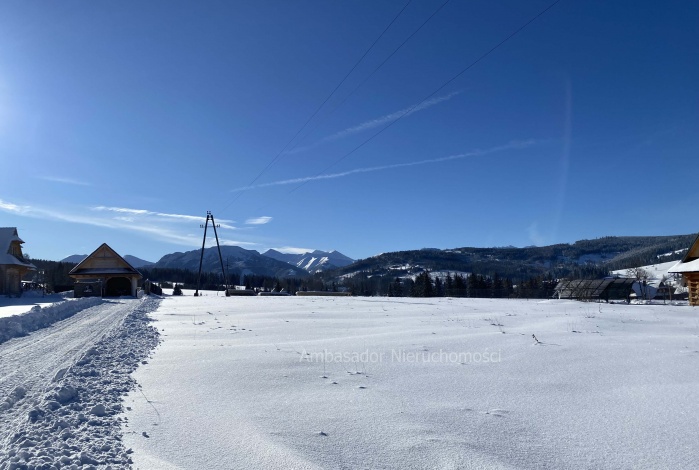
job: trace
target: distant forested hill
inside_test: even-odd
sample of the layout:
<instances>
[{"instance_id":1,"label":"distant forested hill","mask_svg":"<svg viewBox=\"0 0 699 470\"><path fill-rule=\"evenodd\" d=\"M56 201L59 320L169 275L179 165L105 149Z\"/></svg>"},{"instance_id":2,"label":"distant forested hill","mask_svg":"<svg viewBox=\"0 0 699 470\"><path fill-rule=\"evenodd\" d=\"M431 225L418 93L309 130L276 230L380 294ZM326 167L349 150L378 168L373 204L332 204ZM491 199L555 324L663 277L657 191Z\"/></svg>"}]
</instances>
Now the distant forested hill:
<instances>
[{"instance_id":1,"label":"distant forested hill","mask_svg":"<svg viewBox=\"0 0 699 470\"><path fill-rule=\"evenodd\" d=\"M447 270L488 275L494 274L521 279L548 274L554 277L599 277L611 270L644 265L681 258L683 250L689 246L697 235L657 236L604 237L592 240L583 240L570 244L560 244L538 247L534 246L521 248L513 247L482 248L468 247L441 250L437 249L424 249L386 253L362 260L328 273L331 277L345 276L360 272L382 276L387 275L396 277L413 274L426 270Z\"/></svg>"}]
</instances>

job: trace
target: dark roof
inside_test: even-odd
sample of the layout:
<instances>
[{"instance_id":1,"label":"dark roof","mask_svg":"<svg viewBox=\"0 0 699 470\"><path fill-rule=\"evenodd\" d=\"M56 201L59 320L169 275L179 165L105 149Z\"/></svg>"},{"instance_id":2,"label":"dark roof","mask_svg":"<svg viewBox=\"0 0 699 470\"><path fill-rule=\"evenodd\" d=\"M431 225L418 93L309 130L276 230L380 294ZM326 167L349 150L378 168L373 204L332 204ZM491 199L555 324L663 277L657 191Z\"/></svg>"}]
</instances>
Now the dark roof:
<instances>
[{"instance_id":1,"label":"dark roof","mask_svg":"<svg viewBox=\"0 0 699 470\"><path fill-rule=\"evenodd\" d=\"M630 292L635 281L634 279L619 278L615 279L608 278L604 279L587 280L583 279L573 280L563 280L559 282L554 290L556 297L563 299L613 299L617 300L626 299Z\"/></svg>"},{"instance_id":2,"label":"dark roof","mask_svg":"<svg viewBox=\"0 0 699 470\"><path fill-rule=\"evenodd\" d=\"M69 273L69 275L89 275L93 276L106 275L135 275L142 277L141 273L129 263L107 244L105 242L95 250L72 269ZM113 266L101 268L91 268L85 267L97 252L103 249L110 252L117 260L117 264Z\"/></svg>"},{"instance_id":3,"label":"dark roof","mask_svg":"<svg viewBox=\"0 0 699 470\"><path fill-rule=\"evenodd\" d=\"M0 227L0 265L10 265L23 266L32 270L37 269L34 265L26 260L10 253L10 249L13 242L24 243L24 241L19 238L16 227Z\"/></svg>"}]
</instances>

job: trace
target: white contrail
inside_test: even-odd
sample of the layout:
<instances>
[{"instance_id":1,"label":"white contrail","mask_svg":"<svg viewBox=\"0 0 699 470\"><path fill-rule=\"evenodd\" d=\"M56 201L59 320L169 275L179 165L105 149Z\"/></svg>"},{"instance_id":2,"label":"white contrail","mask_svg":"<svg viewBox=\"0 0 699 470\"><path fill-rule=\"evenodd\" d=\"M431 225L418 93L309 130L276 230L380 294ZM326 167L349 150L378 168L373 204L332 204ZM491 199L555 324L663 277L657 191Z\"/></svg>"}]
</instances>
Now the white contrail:
<instances>
[{"instance_id":1,"label":"white contrail","mask_svg":"<svg viewBox=\"0 0 699 470\"><path fill-rule=\"evenodd\" d=\"M83 181L70 178L59 177L53 176L38 176L37 178L42 180L60 183L65 184L83 186L92 186L92 184L88 182Z\"/></svg>"},{"instance_id":2,"label":"white contrail","mask_svg":"<svg viewBox=\"0 0 699 470\"><path fill-rule=\"evenodd\" d=\"M316 142L307 146L296 148L286 153L293 154L314 148L328 142L336 140L354 134L383 125L400 118L408 116L448 100L463 92L460 90L449 94L427 100L417 105L406 108L362 123L348 128L331 135L327 136Z\"/></svg>"},{"instance_id":3,"label":"white contrail","mask_svg":"<svg viewBox=\"0 0 699 470\"><path fill-rule=\"evenodd\" d=\"M365 173L421 165L437 163L485 155L506 150L526 148L537 143L534 139L523 141L515 141L508 144L483 150L479 149L464 153L443 157L410 162L370 167L360 168L338 173L326 174L289 179L237 188L231 191L242 191L273 186L303 183L310 181L338 178L360 173Z\"/></svg>"}]
</instances>

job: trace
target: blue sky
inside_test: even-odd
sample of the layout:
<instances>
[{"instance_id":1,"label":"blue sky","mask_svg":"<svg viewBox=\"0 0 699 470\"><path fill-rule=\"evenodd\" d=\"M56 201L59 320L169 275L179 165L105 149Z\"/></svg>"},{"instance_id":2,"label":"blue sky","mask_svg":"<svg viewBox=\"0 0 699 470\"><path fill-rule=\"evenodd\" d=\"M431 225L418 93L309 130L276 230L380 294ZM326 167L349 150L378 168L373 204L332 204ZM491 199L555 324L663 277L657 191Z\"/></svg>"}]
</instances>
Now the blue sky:
<instances>
[{"instance_id":1,"label":"blue sky","mask_svg":"<svg viewBox=\"0 0 699 470\"><path fill-rule=\"evenodd\" d=\"M105 241L119 252L154 261L168 253L199 248L207 209L222 223L219 235L223 242L257 250L335 249L355 258L404 249L547 244L611 235L666 235L698 232L699 113L698 6L697 2L584 1L563 0L447 85L443 85L550 5L551 1L450 1L435 14L444 1L413 0L309 123L302 127L406 4L408 0L386 1L56 2L1 2L0 12L0 226L17 226L31 257L57 260L69 255L89 253Z\"/></svg>"}]
</instances>

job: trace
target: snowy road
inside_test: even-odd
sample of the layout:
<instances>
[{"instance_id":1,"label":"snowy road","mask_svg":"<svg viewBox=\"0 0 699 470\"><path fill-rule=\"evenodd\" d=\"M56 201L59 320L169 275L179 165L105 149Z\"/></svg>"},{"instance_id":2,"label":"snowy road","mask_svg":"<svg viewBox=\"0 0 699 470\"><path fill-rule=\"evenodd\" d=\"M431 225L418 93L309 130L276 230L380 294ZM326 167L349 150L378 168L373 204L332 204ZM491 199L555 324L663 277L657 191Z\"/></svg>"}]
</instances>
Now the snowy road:
<instances>
[{"instance_id":1,"label":"snowy road","mask_svg":"<svg viewBox=\"0 0 699 470\"><path fill-rule=\"evenodd\" d=\"M98 426L103 430L109 429L109 417L119 411L119 395L126 391L130 372L152 345L152 334L139 335L147 321L147 313L157 307L159 299L116 299L103 301L51 326L34 332L28 336L13 339L0 345L0 469L5 468L4 458L19 454L12 448L27 449L44 447L44 463L61 458L80 462L79 443L95 440L85 438L92 428ZM87 423L83 413L90 409L95 396L101 397L100 407L92 423ZM70 430L58 444L56 438L61 430ZM23 460L29 461L31 453L24 449ZM83 452L83 463L94 459ZM137 350L140 338L144 346L143 351Z\"/></svg>"},{"instance_id":2,"label":"snowy road","mask_svg":"<svg viewBox=\"0 0 699 470\"><path fill-rule=\"evenodd\" d=\"M0 345L0 399L7 397L14 388L22 386L28 394L51 381L57 372L69 366L101 337L120 324L128 313L133 310L136 300L107 301L107 302L84 310L71 317L45 329L39 330L26 337L18 338ZM0 418L3 422L7 419L3 412Z\"/></svg>"}]
</instances>

